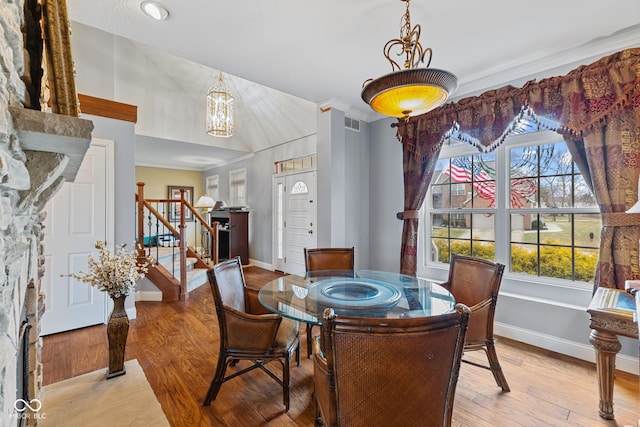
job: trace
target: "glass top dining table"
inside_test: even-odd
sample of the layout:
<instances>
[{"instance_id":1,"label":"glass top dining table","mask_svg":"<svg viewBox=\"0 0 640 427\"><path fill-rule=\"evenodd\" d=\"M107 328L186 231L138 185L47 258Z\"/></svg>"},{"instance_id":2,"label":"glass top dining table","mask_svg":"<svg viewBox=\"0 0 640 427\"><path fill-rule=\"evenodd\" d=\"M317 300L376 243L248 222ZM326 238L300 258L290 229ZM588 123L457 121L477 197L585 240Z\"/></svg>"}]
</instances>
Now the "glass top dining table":
<instances>
[{"instance_id":1,"label":"glass top dining table","mask_svg":"<svg viewBox=\"0 0 640 427\"><path fill-rule=\"evenodd\" d=\"M395 273L371 270L355 270L353 271L314 272L313 276L304 277L293 275L284 276L269 282L260 289L258 296L260 303L271 311L292 319L321 326L324 308L333 308L337 315L360 317L381 317L386 318L421 317L437 315L454 310L455 299L445 288L429 280Z\"/></svg>"}]
</instances>

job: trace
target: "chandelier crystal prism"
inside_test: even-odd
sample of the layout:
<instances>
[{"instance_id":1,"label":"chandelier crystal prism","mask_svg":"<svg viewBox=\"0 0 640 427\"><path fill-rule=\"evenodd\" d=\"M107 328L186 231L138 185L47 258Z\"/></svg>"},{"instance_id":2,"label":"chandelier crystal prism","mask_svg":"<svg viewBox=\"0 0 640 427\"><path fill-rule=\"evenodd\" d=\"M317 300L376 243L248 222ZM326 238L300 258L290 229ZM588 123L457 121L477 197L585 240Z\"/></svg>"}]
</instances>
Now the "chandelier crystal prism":
<instances>
[{"instance_id":1,"label":"chandelier crystal prism","mask_svg":"<svg viewBox=\"0 0 640 427\"><path fill-rule=\"evenodd\" d=\"M405 119L428 112L443 104L458 87L457 77L448 71L437 69L429 68L432 55L432 48L423 48L419 41L422 26L418 24L411 28L410 17L410 0L400 0L406 3L406 10L401 21L400 38L389 40L383 48L383 54L392 66L392 72L375 79L370 79L364 82L361 97L374 110L383 115ZM391 58L391 54L397 52L396 56L404 56L404 63L402 67ZM425 64L424 68L418 68L421 64Z\"/></svg>"},{"instance_id":2,"label":"chandelier crystal prism","mask_svg":"<svg viewBox=\"0 0 640 427\"><path fill-rule=\"evenodd\" d=\"M222 78L221 71L217 82L209 88L207 99L206 126L207 134L218 137L229 137L233 135L234 129L234 99L224 82Z\"/></svg>"}]
</instances>

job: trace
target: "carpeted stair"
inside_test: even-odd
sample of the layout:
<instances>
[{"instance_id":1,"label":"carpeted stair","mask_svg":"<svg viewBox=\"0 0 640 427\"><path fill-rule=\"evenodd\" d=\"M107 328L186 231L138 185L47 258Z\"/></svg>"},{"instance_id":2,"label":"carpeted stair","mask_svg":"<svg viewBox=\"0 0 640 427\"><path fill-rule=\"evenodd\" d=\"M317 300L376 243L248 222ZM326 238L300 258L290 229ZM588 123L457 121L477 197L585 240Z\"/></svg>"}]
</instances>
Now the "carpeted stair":
<instances>
[{"instance_id":1,"label":"carpeted stair","mask_svg":"<svg viewBox=\"0 0 640 427\"><path fill-rule=\"evenodd\" d=\"M179 281L180 277L180 271L179 252L170 248L164 248L160 247L158 253L157 257L158 263L175 276ZM196 263L196 258L192 258L188 257L186 261L187 265L187 293L207 283L206 268L194 268L194 264Z\"/></svg>"}]
</instances>

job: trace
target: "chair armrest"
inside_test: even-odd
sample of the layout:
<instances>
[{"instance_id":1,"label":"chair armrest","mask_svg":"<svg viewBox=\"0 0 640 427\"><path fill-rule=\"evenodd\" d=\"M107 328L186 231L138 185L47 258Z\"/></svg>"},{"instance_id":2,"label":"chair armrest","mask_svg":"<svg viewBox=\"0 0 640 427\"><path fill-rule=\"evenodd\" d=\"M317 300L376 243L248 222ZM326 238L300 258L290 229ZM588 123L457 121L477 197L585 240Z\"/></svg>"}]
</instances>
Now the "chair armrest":
<instances>
[{"instance_id":1,"label":"chair armrest","mask_svg":"<svg viewBox=\"0 0 640 427\"><path fill-rule=\"evenodd\" d=\"M320 340L321 338L320 336L317 336L313 337L312 342L313 353L323 360L325 365L326 365L326 358L321 348Z\"/></svg>"},{"instance_id":2,"label":"chair armrest","mask_svg":"<svg viewBox=\"0 0 640 427\"><path fill-rule=\"evenodd\" d=\"M472 314L485 308L486 307L490 306L492 299L488 298L473 306L469 306L469 308Z\"/></svg>"},{"instance_id":3,"label":"chair armrest","mask_svg":"<svg viewBox=\"0 0 640 427\"><path fill-rule=\"evenodd\" d=\"M493 324L493 314L491 307L492 299L488 298L473 306L468 307L471 313L468 323L468 327L466 332L465 343L467 347L476 344L484 345L488 336L492 336Z\"/></svg>"},{"instance_id":4,"label":"chair armrest","mask_svg":"<svg viewBox=\"0 0 640 427\"><path fill-rule=\"evenodd\" d=\"M282 319L278 314L257 315L245 313L234 309L230 307L224 306L227 345L229 349L252 351L264 351L272 349L275 343L276 337Z\"/></svg>"},{"instance_id":5,"label":"chair armrest","mask_svg":"<svg viewBox=\"0 0 640 427\"><path fill-rule=\"evenodd\" d=\"M264 314L272 314L272 312L265 307L259 302L258 295L259 290L249 288L245 288L245 308L247 313L259 315Z\"/></svg>"}]
</instances>

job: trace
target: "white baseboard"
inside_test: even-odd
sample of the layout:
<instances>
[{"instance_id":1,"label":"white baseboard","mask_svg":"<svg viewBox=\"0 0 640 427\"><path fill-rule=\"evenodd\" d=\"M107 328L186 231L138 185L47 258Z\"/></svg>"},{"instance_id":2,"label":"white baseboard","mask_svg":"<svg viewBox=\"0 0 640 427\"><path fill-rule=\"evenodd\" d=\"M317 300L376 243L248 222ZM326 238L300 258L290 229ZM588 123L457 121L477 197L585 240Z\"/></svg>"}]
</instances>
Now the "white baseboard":
<instances>
[{"instance_id":1,"label":"white baseboard","mask_svg":"<svg viewBox=\"0 0 640 427\"><path fill-rule=\"evenodd\" d=\"M595 352L592 346L571 341L529 330L524 329L501 323L494 322L494 334L500 336L566 355L590 362L595 363ZM622 354L618 354L616 358L616 369L633 374L638 375L640 370L638 359L634 357Z\"/></svg>"},{"instance_id":2,"label":"white baseboard","mask_svg":"<svg viewBox=\"0 0 640 427\"><path fill-rule=\"evenodd\" d=\"M273 267L272 264L270 264L259 261L252 259L249 260L249 265L259 267L268 270L273 271Z\"/></svg>"},{"instance_id":3,"label":"white baseboard","mask_svg":"<svg viewBox=\"0 0 640 427\"><path fill-rule=\"evenodd\" d=\"M162 292L160 291L136 291L136 296L135 301L162 301Z\"/></svg>"}]
</instances>

